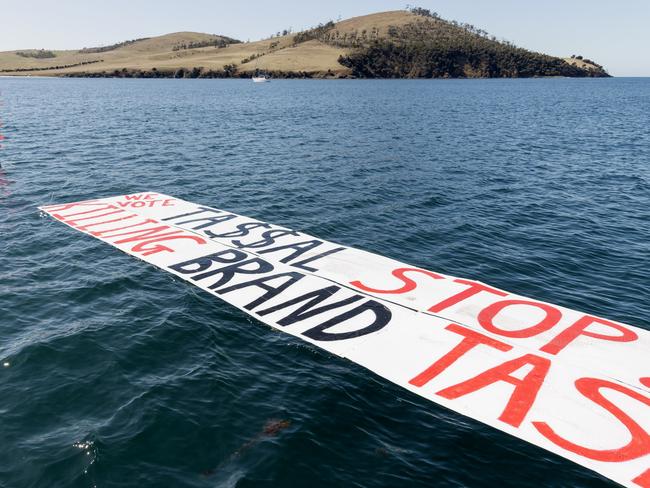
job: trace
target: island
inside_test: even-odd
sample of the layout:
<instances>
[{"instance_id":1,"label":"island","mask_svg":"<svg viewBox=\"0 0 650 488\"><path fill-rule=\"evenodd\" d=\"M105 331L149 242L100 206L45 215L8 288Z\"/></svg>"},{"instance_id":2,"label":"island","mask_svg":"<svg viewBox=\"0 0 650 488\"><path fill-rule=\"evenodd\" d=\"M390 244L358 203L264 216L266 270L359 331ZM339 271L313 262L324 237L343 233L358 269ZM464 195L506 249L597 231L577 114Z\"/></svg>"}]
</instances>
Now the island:
<instances>
[{"instance_id":1,"label":"island","mask_svg":"<svg viewBox=\"0 0 650 488\"><path fill-rule=\"evenodd\" d=\"M155 37L130 40L106 46L70 50L28 49L0 52L0 75L35 76L158 78L247 78L261 72L274 78L511 78L534 77L610 77L602 66L580 55L556 57L524 49L468 24L442 19L437 13L415 7L407 10L383 12L337 21L327 21L310 29L295 33L285 29L264 40L245 42L222 35L191 32L179 32Z\"/></svg>"}]
</instances>

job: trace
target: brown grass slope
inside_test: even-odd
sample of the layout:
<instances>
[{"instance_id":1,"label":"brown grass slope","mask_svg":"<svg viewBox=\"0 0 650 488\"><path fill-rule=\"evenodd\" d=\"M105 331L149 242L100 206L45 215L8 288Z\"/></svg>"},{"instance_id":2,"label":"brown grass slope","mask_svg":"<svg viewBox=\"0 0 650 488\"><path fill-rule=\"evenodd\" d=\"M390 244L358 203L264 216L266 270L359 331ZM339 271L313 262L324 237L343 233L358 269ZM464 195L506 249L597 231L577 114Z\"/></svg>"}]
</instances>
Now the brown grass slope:
<instances>
[{"instance_id":1,"label":"brown grass slope","mask_svg":"<svg viewBox=\"0 0 650 488\"><path fill-rule=\"evenodd\" d=\"M100 52L90 49L52 51L54 57L27 57L18 55L16 51L0 52L0 75L19 75L72 76L78 75L123 76L163 75L168 76L186 76L193 70L193 76L224 73L224 66L230 65L228 75L249 76L258 69L284 75L288 73L316 76L347 77L355 72L351 67L342 65L339 61L360 51L374 43L392 41L396 29L412 37L404 41L413 44L420 42L418 30L412 28L430 20L408 11L390 11L351 18L307 31L253 42L241 43L222 36L191 32L179 32L117 45ZM437 35L437 30L448 29L450 23L434 21L426 27L428 35ZM567 62L574 63L574 59L567 58Z\"/></svg>"}]
</instances>

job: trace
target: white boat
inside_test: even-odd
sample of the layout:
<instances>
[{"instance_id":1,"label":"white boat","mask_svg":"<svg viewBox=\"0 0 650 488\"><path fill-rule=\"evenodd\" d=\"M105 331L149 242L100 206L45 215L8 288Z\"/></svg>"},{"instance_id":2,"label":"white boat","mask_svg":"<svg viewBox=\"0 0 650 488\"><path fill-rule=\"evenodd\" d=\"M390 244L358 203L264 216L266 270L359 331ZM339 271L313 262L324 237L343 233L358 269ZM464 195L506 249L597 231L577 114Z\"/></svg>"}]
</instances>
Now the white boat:
<instances>
[{"instance_id":1,"label":"white boat","mask_svg":"<svg viewBox=\"0 0 650 488\"><path fill-rule=\"evenodd\" d=\"M260 75L258 76L254 76L252 77L252 81L256 83L261 83L268 82L271 80L264 75Z\"/></svg>"}]
</instances>

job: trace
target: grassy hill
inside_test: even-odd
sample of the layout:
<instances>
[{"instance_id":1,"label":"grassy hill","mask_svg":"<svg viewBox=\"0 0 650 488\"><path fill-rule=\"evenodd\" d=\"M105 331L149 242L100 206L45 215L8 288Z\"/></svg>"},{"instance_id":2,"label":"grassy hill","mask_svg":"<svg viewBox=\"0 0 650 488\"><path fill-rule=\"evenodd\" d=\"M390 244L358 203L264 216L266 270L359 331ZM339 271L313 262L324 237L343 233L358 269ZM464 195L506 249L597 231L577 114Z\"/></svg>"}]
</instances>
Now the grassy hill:
<instances>
[{"instance_id":1,"label":"grassy hill","mask_svg":"<svg viewBox=\"0 0 650 488\"><path fill-rule=\"evenodd\" d=\"M112 45L64 51L44 50L27 50L0 52L0 74L12 75L159 77L248 77L257 70L263 70L277 77L411 77L517 77L540 76L608 76L602 67L582 57L558 58L528 51L490 36L485 32L472 26L442 19L422 8L409 11L383 12L320 25L312 29L253 42L244 43L226 36L188 32L179 32L156 37L131 40Z\"/></svg>"}]
</instances>

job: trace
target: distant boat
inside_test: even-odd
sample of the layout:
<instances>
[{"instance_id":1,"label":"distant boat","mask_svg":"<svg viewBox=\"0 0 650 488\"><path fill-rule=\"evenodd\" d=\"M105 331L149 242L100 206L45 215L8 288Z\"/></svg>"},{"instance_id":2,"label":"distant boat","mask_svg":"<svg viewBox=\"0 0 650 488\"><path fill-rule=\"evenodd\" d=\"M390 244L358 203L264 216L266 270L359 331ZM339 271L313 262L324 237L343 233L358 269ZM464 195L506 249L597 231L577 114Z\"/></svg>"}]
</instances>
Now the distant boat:
<instances>
[{"instance_id":1,"label":"distant boat","mask_svg":"<svg viewBox=\"0 0 650 488\"><path fill-rule=\"evenodd\" d=\"M258 66L260 56L258 53L256 56L255 62L254 71L252 75L252 81L255 83L264 83L270 81L270 78L267 77L264 71L259 69Z\"/></svg>"}]
</instances>

